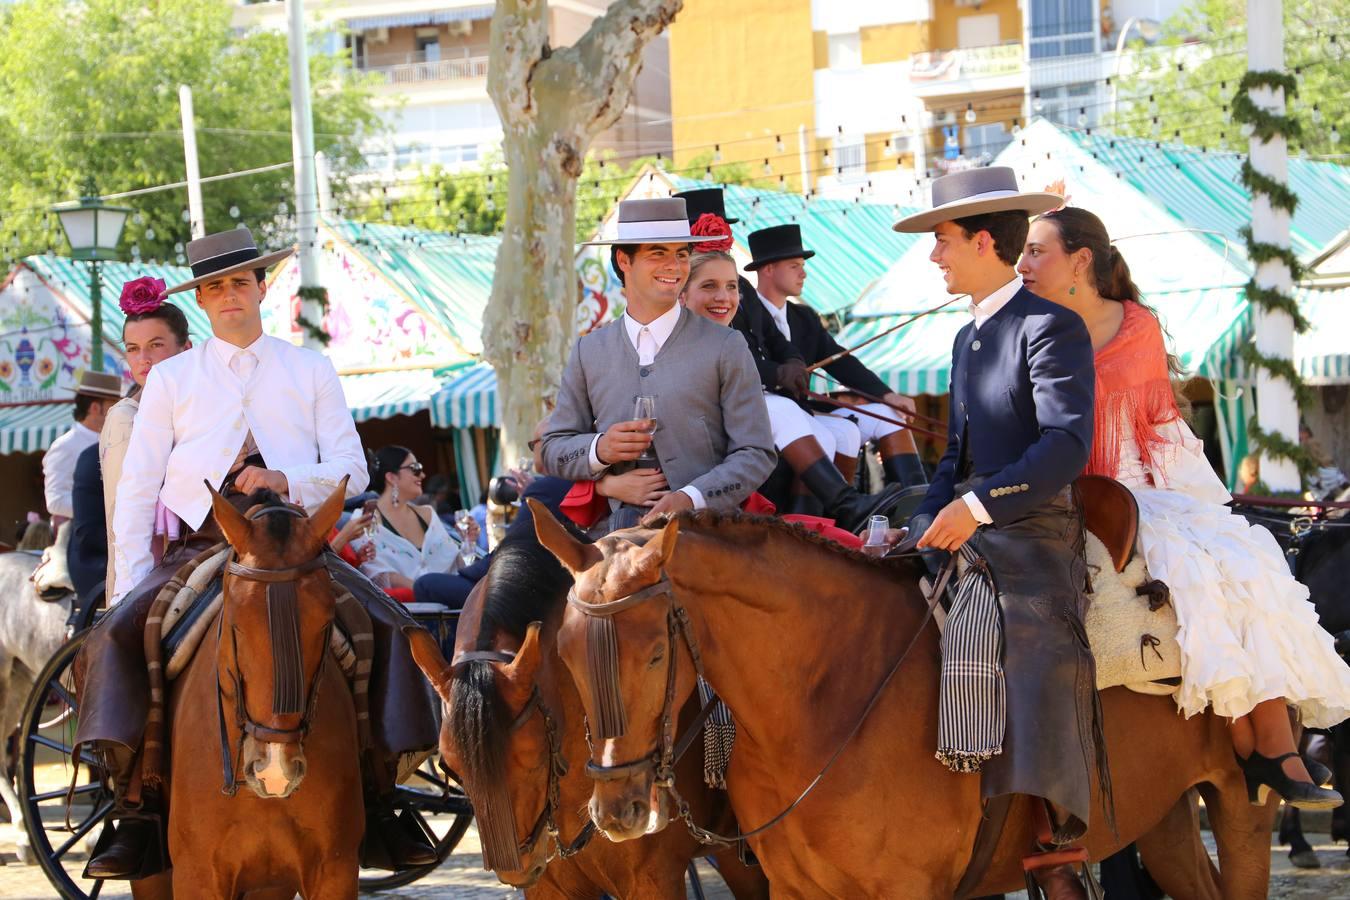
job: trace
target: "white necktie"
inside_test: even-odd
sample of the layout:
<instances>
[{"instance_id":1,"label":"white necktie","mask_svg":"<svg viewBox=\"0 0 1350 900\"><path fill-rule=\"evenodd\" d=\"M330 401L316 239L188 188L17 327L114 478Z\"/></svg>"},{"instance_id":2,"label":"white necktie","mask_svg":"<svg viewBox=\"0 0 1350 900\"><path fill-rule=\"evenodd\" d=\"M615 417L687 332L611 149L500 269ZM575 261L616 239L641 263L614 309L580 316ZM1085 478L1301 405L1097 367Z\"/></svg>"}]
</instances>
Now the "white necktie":
<instances>
[{"instance_id":1,"label":"white necktie","mask_svg":"<svg viewBox=\"0 0 1350 900\"><path fill-rule=\"evenodd\" d=\"M243 382L247 382L256 367L257 359L255 355L248 351L240 350L232 357L230 363L230 368Z\"/></svg>"},{"instance_id":2,"label":"white necktie","mask_svg":"<svg viewBox=\"0 0 1350 900\"><path fill-rule=\"evenodd\" d=\"M651 365L657 352L656 341L649 328L645 326L639 330L636 348L640 365Z\"/></svg>"}]
</instances>

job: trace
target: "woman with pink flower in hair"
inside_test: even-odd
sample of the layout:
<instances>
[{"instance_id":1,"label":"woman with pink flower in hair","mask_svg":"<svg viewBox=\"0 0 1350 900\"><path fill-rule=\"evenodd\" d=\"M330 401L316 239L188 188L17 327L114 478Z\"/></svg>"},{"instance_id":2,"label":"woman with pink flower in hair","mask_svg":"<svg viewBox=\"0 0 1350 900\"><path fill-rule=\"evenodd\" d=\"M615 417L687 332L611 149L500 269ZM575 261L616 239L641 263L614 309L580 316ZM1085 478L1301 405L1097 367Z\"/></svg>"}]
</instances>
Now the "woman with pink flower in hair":
<instances>
[{"instance_id":1,"label":"woman with pink flower in hair","mask_svg":"<svg viewBox=\"0 0 1350 900\"><path fill-rule=\"evenodd\" d=\"M117 487L139 404L138 397L154 365L191 347L187 318L182 310L166 300L166 283L159 278L143 277L124 283L119 301L122 311L126 314L122 334L126 360L136 385L129 395L114 405L107 415L99 440L99 453L108 531L108 547L113 547L112 527ZM156 543L162 545L163 540L177 538L179 531L177 518L160 504L156 509ZM107 571L106 590L108 596L114 596L114 575L113 556L110 551Z\"/></svg>"}]
</instances>

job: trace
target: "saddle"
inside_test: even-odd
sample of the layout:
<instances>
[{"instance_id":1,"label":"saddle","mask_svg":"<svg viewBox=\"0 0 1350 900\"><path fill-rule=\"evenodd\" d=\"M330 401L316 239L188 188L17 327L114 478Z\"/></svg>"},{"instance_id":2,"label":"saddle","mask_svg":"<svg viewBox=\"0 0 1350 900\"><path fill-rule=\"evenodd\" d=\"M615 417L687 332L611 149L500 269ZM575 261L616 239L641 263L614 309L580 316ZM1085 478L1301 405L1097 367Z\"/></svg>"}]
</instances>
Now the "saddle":
<instances>
[{"instance_id":1,"label":"saddle","mask_svg":"<svg viewBox=\"0 0 1350 900\"><path fill-rule=\"evenodd\" d=\"M1134 556L1138 527L1139 512L1137 502L1130 490L1114 479L1096 475L1081 475L1073 482L1074 492L1081 509L1086 530L1097 537L1106 548L1117 572L1122 572Z\"/></svg>"}]
</instances>

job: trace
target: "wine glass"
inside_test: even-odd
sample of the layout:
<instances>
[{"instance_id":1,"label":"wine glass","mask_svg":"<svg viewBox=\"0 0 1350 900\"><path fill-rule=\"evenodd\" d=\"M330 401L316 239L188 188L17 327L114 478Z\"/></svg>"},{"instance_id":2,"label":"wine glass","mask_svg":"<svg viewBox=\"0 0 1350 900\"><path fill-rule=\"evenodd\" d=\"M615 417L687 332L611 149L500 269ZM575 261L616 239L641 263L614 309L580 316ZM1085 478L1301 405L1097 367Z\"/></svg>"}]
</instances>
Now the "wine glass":
<instances>
[{"instance_id":1,"label":"wine glass","mask_svg":"<svg viewBox=\"0 0 1350 900\"><path fill-rule=\"evenodd\" d=\"M651 396L638 396L635 401L634 416L635 420L647 422L648 426L641 429L644 434L653 435L657 428L657 422L655 406L655 398ZM653 445L649 444L643 451L639 458L639 463L655 463L657 459Z\"/></svg>"},{"instance_id":2,"label":"wine glass","mask_svg":"<svg viewBox=\"0 0 1350 900\"><path fill-rule=\"evenodd\" d=\"M469 540L468 536L471 528L476 521L471 511L467 509L460 509L455 512L454 519L461 538L461 557L465 563L471 562L481 556L481 551L476 542Z\"/></svg>"}]
</instances>

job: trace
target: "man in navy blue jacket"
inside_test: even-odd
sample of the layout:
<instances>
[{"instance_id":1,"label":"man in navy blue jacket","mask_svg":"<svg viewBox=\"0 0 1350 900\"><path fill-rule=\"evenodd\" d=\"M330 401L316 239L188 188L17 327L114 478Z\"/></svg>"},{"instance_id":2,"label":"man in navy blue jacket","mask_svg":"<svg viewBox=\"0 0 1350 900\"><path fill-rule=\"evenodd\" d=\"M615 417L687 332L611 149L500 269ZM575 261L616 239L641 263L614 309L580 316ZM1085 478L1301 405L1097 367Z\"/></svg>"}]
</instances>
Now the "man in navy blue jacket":
<instances>
[{"instance_id":1,"label":"man in navy blue jacket","mask_svg":"<svg viewBox=\"0 0 1350 900\"><path fill-rule=\"evenodd\" d=\"M981 556L991 564L992 579L972 567L960 581L943 636L943 697L940 705L939 758L955 771L980 772L993 840L1015 793L1045 799L1052 844L1070 843L1085 831L1090 808L1098 717L1093 663L1081 620L1084 577L1081 518L1070 485L1087 463L1093 435L1094 369L1090 335L1078 314L1025 290L1014 268L1028 232L1028 216L1060 205L1058 195L1019 193L1012 168L982 168L940 177L933 184L934 209L897 223L896 231L934 232L932 260L942 269L949 293L970 295L973 321L960 330L953 345L948 444L925 497L910 523L911 533L921 532L919 547ZM1040 876L1050 896L1078 896L1081 889L1068 871L1050 870Z\"/></svg>"}]
</instances>

